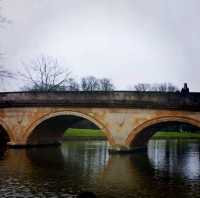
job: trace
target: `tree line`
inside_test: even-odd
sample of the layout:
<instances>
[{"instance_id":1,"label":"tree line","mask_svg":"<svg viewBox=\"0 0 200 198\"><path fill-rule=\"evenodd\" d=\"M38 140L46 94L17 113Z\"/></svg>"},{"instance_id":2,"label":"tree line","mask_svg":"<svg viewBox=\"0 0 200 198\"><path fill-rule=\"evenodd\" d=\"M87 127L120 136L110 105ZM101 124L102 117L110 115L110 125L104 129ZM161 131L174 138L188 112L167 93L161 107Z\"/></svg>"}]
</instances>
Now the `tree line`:
<instances>
[{"instance_id":1,"label":"tree line","mask_svg":"<svg viewBox=\"0 0 200 198\"><path fill-rule=\"evenodd\" d=\"M23 63L24 71L18 72L17 75L12 73L0 67L0 80L4 80L7 78L13 78L14 76L18 76L21 80L22 78L25 85L20 89L23 91L48 91L46 92L55 91L112 91L116 90L116 86L113 83L111 79L107 78L97 78L94 76L90 76L82 77L79 81L72 77L71 72L67 69L62 69L65 68L61 66L57 59L52 57L46 56L41 56L34 59L27 63ZM139 83L134 86L131 90L139 92L153 91L158 92L175 92L179 91L177 87L170 83L151 84L143 83Z\"/></svg>"},{"instance_id":2,"label":"tree line","mask_svg":"<svg viewBox=\"0 0 200 198\"><path fill-rule=\"evenodd\" d=\"M148 91L161 92L175 92L179 91L179 89L171 83L162 83L152 84L142 83L138 83L138 84L134 86L134 90L137 91L144 92Z\"/></svg>"},{"instance_id":3,"label":"tree line","mask_svg":"<svg viewBox=\"0 0 200 198\"><path fill-rule=\"evenodd\" d=\"M63 69L59 63L57 59L50 57L46 56L42 56L33 60L28 63L23 63L25 70L24 72L19 72L19 76L27 82L26 84L27 85L22 88L22 90L27 91L112 91L116 88L114 88L114 84L112 82L109 78L100 78L100 79L93 76L88 76L81 78L80 82L79 82L71 76L71 71L70 73L68 69Z\"/></svg>"}]
</instances>

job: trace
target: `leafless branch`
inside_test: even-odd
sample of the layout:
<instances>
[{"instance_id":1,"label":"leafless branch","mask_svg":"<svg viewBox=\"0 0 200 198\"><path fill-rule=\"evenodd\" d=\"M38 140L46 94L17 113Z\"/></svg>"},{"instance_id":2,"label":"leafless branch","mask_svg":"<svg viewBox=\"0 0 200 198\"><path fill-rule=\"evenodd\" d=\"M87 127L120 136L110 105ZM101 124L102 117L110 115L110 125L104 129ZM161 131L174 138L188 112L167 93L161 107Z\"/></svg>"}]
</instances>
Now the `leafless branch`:
<instances>
[{"instance_id":1,"label":"leafless branch","mask_svg":"<svg viewBox=\"0 0 200 198\"><path fill-rule=\"evenodd\" d=\"M29 86L25 89L29 90L36 91L54 91L65 90L68 79L70 75L69 71L62 68L60 66L57 60L57 59L47 56L41 56L32 60L28 63L22 63L24 67L24 72L19 73L22 78L26 80L29 84Z\"/></svg>"},{"instance_id":2,"label":"leafless branch","mask_svg":"<svg viewBox=\"0 0 200 198\"><path fill-rule=\"evenodd\" d=\"M0 67L0 79L3 80L7 78L13 78L13 74L7 70L5 69L1 66Z\"/></svg>"}]
</instances>

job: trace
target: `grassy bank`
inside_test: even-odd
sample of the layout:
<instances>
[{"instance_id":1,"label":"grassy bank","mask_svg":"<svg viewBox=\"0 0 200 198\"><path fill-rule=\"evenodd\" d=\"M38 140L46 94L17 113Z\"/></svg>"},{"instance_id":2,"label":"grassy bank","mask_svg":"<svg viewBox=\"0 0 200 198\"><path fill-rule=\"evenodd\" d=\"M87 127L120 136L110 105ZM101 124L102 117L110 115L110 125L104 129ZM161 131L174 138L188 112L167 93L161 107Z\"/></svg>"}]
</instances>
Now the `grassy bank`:
<instances>
[{"instance_id":1,"label":"grassy bank","mask_svg":"<svg viewBox=\"0 0 200 198\"><path fill-rule=\"evenodd\" d=\"M74 129L70 128L66 130L64 134L64 139L69 140L81 139L86 140L106 140L106 136L104 134L101 130L91 129Z\"/></svg>"},{"instance_id":2,"label":"grassy bank","mask_svg":"<svg viewBox=\"0 0 200 198\"><path fill-rule=\"evenodd\" d=\"M183 132L182 132L157 132L153 137L152 135L152 139L200 139L200 133Z\"/></svg>"},{"instance_id":3,"label":"grassy bank","mask_svg":"<svg viewBox=\"0 0 200 198\"><path fill-rule=\"evenodd\" d=\"M70 128L66 130L64 134L64 139L69 140L105 140L107 139L104 134L101 130L91 129L74 129ZM200 139L200 133L182 132L157 132L153 137L152 135L152 139Z\"/></svg>"}]
</instances>

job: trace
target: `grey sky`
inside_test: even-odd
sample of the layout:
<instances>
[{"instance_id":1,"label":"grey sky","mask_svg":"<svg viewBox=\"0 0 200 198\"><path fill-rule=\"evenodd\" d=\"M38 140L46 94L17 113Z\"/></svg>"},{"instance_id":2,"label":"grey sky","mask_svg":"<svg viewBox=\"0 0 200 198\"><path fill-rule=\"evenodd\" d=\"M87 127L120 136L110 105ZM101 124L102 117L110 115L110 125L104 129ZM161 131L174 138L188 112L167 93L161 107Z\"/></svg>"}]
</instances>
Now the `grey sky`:
<instances>
[{"instance_id":1,"label":"grey sky","mask_svg":"<svg viewBox=\"0 0 200 198\"><path fill-rule=\"evenodd\" d=\"M200 68L199 64L200 60L200 0L135 0L4 0L0 3L2 8L2 14L12 20L12 23L5 26L0 32L0 40L1 50L5 53L4 64L6 68L16 71L21 69L20 62L44 54L56 57L67 67L71 70L74 76L78 78L88 75L94 75L98 77L110 77L119 89L124 89L139 82L153 83L166 82L171 82L181 87L184 82L188 82L190 88L194 91L200 91ZM13 84L10 88L15 89L17 86Z\"/></svg>"}]
</instances>

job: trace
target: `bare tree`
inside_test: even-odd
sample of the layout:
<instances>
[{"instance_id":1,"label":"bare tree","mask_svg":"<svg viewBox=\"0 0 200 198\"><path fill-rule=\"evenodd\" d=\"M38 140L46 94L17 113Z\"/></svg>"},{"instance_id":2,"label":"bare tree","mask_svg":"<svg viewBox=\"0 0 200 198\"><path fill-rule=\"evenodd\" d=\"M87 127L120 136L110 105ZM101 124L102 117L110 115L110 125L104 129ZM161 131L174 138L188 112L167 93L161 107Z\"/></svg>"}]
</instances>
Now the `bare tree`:
<instances>
[{"instance_id":1,"label":"bare tree","mask_svg":"<svg viewBox=\"0 0 200 198\"><path fill-rule=\"evenodd\" d=\"M170 83L162 83L158 84L154 84L153 87L152 85L150 91L166 92L174 92L178 91L178 88Z\"/></svg>"},{"instance_id":2,"label":"bare tree","mask_svg":"<svg viewBox=\"0 0 200 198\"><path fill-rule=\"evenodd\" d=\"M177 87L170 83L168 83L168 92L176 92L180 90L177 88Z\"/></svg>"},{"instance_id":3,"label":"bare tree","mask_svg":"<svg viewBox=\"0 0 200 198\"><path fill-rule=\"evenodd\" d=\"M5 91L7 86L8 86L8 85L10 81L8 83L8 79L13 79L14 77L13 73L12 73L5 69L4 68L3 66L0 66L0 85L1 83L0 87L0 91ZM7 82L6 80L7 78Z\"/></svg>"},{"instance_id":4,"label":"bare tree","mask_svg":"<svg viewBox=\"0 0 200 198\"><path fill-rule=\"evenodd\" d=\"M157 92L159 91L159 84L152 84L154 85L150 85L150 91Z\"/></svg>"},{"instance_id":5,"label":"bare tree","mask_svg":"<svg viewBox=\"0 0 200 198\"><path fill-rule=\"evenodd\" d=\"M135 90L138 91L143 92L147 91L162 92L174 92L178 91L178 88L170 83L160 83L151 85L151 84L140 83L136 85L135 86Z\"/></svg>"},{"instance_id":6,"label":"bare tree","mask_svg":"<svg viewBox=\"0 0 200 198\"><path fill-rule=\"evenodd\" d=\"M162 83L158 85L158 91L161 92L167 92L167 84L166 83Z\"/></svg>"},{"instance_id":7,"label":"bare tree","mask_svg":"<svg viewBox=\"0 0 200 198\"><path fill-rule=\"evenodd\" d=\"M73 78L69 78L67 83L66 90L69 91L79 91L80 90L80 86L78 82L74 79Z\"/></svg>"},{"instance_id":8,"label":"bare tree","mask_svg":"<svg viewBox=\"0 0 200 198\"><path fill-rule=\"evenodd\" d=\"M13 78L13 74L7 70L2 67L4 66L0 66L0 80L3 80L7 78Z\"/></svg>"},{"instance_id":9,"label":"bare tree","mask_svg":"<svg viewBox=\"0 0 200 198\"><path fill-rule=\"evenodd\" d=\"M101 79L99 80L100 90L103 91L113 91L115 88L113 84L110 79L106 78Z\"/></svg>"},{"instance_id":10,"label":"bare tree","mask_svg":"<svg viewBox=\"0 0 200 198\"><path fill-rule=\"evenodd\" d=\"M81 79L81 87L83 91L98 91L100 88L99 81L96 77L92 76L87 76L89 77L85 77Z\"/></svg>"},{"instance_id":11,"label":"bare tree","mask_svg":"<svg viewBox=\"0 0 200 198\"><path fill-rule=\"evenodd\" d=\"M134 86L135 90L139 92L142 92L149 91L150 87L150 84L140 83L138 83L138 84Z\"/></svg>"},{"instance_id":12,"label":"bare tree","mask_svg":"<svg viewBox=\"0 0 200 198\"><path fill-rule=\"evenodd\" d=\"M24 79L29 83L22 89L29 91L64 91L66 88L70 73L66 70L62 69L59 64L57 59L47 56L41 56L37 58L30 61L30 63L23 63L25 70L25 72L21 73L20 71L19 75Z\"/></svg>"}]
</instances>

